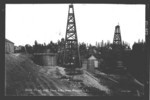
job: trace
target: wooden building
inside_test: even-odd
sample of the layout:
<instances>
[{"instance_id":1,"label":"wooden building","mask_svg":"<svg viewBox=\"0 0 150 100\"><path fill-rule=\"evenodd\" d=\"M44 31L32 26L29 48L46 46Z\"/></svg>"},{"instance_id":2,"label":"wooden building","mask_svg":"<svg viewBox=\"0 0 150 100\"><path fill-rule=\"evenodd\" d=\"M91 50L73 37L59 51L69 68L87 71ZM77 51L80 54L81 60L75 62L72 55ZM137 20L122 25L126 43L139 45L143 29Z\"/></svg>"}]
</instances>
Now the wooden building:
<instances>
[{"instance_id":1,"label":"wooden building","mask_svg":"<svg viewBox=\"0 0 150 100\"><path fill-rule=\"evenodd\" d=\"M7 39L5 39L5 53L14 53L14 43L10 41Z\"/></svg>"},{"instance_id":2,"label":"wooden building","mask_svg":"<svg viewBox=\"0 0 150 100\"><path fill-rule=\"evenodd\" d=\"M96 67L97 69L99 65L99 62L97 58L95 56L91 55L88 59L83 59L82 62L82 69L87 70L91 72L94 72Z\"/></svg>"},{"instance_id":3,"label":"wooden building","mask_svg":"<svg viewBox=\"0 0 150 100\"><path fill-rule=\"evenodd\" d=\"M94 68L98 68L98 62L97 57L96 59L93 55L88 58L87 70L91 71L92 72L96 69Z\"/></svg>"}]
</instances>

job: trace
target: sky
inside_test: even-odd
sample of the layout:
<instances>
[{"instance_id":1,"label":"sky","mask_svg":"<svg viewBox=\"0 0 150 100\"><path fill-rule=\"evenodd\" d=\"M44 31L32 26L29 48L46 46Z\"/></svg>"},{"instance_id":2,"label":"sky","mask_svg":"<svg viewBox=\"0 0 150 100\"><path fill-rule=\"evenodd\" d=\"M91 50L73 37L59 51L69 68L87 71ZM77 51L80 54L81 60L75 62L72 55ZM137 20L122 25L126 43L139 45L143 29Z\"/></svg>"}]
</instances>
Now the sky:
<instances>
[{"instance_id":1,"label":"sky","mask_svg":"<svg viewBox=\"0 0 150 100\"><path fill-rule=\"evenodd\" d=\"M74 4L74 8L76 24L77 35L78 37L78 42L83 43L81 42L89 43L93 45L95 45L97 41L98 42L104 41L105 42L109 41L112 43L113 41L115 26L119 24L120 26L122 40L128 43L129 43L131 47L135 41L136 43L139 39L145 41L145 5L139 4L84 4ZM23 46L27 44L33 45L36 39L39 43L46 43L46 44L50 43L50 41L56 42L62 38L65 38L67 21L69 4L6 4L5 21L6 24L5 29L5 37L11 41L15 43L16 46L23 45Z\"/></svg>"}]
</instances>

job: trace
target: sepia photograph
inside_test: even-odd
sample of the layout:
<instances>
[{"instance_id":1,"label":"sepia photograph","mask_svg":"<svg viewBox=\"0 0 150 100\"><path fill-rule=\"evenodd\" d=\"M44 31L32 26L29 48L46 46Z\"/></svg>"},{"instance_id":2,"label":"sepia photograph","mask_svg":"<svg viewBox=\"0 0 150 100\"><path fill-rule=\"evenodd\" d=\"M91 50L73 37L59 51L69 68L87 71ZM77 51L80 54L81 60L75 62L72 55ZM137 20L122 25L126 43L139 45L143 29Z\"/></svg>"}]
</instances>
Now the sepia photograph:
<instances>
[{"instance_id":1,"label":"sepia photograph","mask_svg":"<svg viewBox=\"0 0 150 100\"><path fill-rule=\"evenodd\" d=\"M132 96L141 97L145 95L145 81L148 81L146 77L147 66L146 51L146 41L145 34L148 34L148 30L146 26L146 4L101 4L79 3L61 3L59 4L6 4L5 7L5 96Z\"/></svg>"}]
</instances>

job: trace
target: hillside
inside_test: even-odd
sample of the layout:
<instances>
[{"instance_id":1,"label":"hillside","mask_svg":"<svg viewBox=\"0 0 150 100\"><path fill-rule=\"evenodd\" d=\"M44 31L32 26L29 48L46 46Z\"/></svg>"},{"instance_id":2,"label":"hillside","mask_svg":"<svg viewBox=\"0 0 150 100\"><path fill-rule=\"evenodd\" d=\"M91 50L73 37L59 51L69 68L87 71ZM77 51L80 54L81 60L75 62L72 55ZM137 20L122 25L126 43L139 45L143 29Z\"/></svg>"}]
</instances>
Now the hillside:
<instances>
[{"instance_id":1,"label":"hillside","mask_svg":"<svg viewBox=\"0 0 150 100\"><path fill-rule=\"evenodd\" d=\"M123 95L132 95L139 96L143 95L143 87L140 85L132 78L128 75L128 76L111 75L107 75L104 73L97 71L93 74L84 70L83 69L83 74L75 75L68 75L67 76L66 71L63 67L57 66L40 66L36 64L31 60L29 55L21 54L17 53L15 54L5 54L5 58L6 78L6 95L17 96L92 96L97 95L102 96ZM122 82L126 83L125 84L125 85L121 83Z\"/></svg>"}]
</instances>

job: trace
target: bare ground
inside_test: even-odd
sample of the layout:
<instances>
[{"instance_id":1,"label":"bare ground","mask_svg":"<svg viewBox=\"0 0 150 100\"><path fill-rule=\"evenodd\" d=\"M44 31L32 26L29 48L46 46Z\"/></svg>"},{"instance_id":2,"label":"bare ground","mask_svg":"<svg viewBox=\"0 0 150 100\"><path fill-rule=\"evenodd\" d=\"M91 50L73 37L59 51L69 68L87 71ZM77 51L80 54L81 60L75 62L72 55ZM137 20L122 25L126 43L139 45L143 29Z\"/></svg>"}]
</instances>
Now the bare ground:
<instances>
[{"instance_id":1,"label":"bare ground","mask_svg":"<svg viewBox=\"0 0 150 100\"><path fill-rule=\"evenodd\" d=\"M125 87L120 85L120 80L119 76L115 75L107 75L98 71L96 72L98 73L93 74L84 70L83 74L75 75L67 75L63 67L57 66L40 66L34 63L29 57L29 55L21 54L5 54L5 58L6 78L6 95L17 96L92 96L97 95L101 96L120 95L142 95L142 89L137 91L137 89L124 88L122 87ZM121 91L126 91L122 93ZM127 92L127 90L129 91L131 92Z\"/></svg>"}]
</instances>

